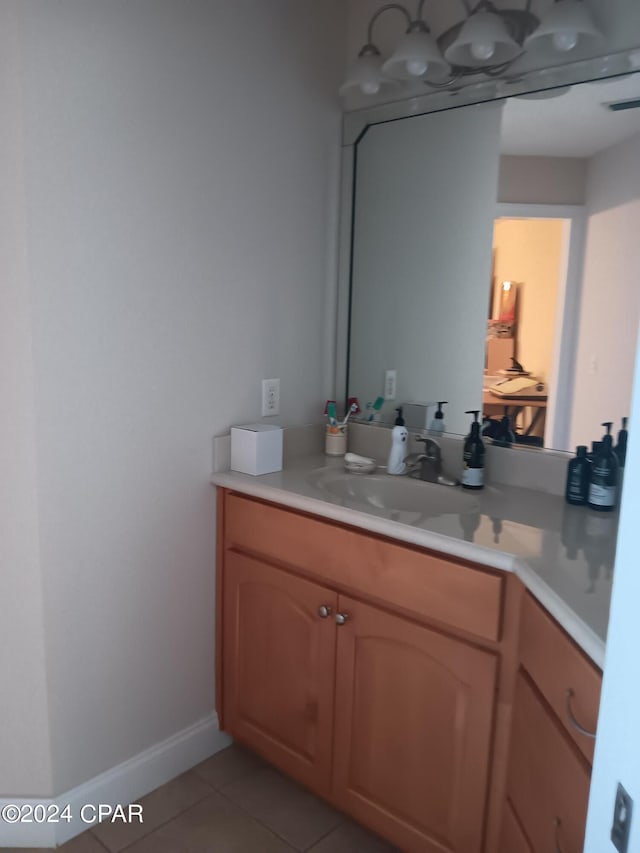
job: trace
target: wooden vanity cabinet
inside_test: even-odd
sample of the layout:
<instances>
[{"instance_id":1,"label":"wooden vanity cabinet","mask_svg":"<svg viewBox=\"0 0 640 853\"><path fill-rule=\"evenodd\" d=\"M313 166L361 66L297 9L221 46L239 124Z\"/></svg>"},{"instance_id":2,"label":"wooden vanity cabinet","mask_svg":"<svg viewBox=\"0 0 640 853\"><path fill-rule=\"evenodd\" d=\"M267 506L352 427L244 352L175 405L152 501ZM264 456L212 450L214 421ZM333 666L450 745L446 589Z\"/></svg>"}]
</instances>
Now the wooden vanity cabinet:
<instances>
[{"instance_id":1,"label":"wooden vanity cabinet","mask_svg":"<svg viewBox=\"0 0 640 853\"><path fill-rule=\"evenodd\" d=\"M555 717L547 708L530 680L522 672L518 678L513 724L508 785L508 800L521 825L534 853L545 853L559 849L564 853L581 853L583 846L590 780L590 767L562 731Z\"/></svg>"},{"instance_id":2,"label":"wooden vanity cabinet","mask_svg":"<svg viewBox=\"0 0 640 853\"><path fill-rule=\"evenodd\" d=\"M393 571L386 549L397 547L351 530L228 494L220 528L226 532L218 581L222 604L217 613L222 622L221 679L223 728L295 778L401 848L416 853L479 853L483 850L499 662L496 652L428 624L419 611L424 589L413 599L417 613L393 612L366 599L371 578L386 584L372 554L377 551L380 564ZM321 524L326 558L330 558L333 534L359 537L352 545L348 592L329 571L324 583L316 549L289 547L297 522ZM272 521L271 530L282 533L280 548L287 561L275 560L276 543L261 539L258 524L241 525L241 515L258 508ZM478 585L476 569L451 562L452 572L462 571L461 608L466 608L464 578L467 573L472 596ZM424 586L431 571L446 573L448 566L429 563L430 557L407 549L407 563L416 568L415 555L424 557ZM497 599L488 609L490 621L502 606L500 578L492 573L485 578ZM436 600L447 589L448 577L434 583ZM501 630L489 621L475 617L479 630ZM358 563L358 543L372 559L372 564ZM362 574L362 595L357 595L357 571ZM396 565L401 582L408 565ZM334 564L345 558L336 549Z\"/></svg>"},{"instance_id":3,"label":"wooden vanity cabinet","mask_svg":"<svg viewBox=\"0 0 640 853\"><path fill-rule=\"evenodd\" d=\"M594 742L581 730L596 726L601 674L516 577L445 557L221 489L218 505L217 638L217 706L222 728L296 779L408 853L579 853L582 849Z\"/></svg>"},{"instance_id":4,"label":"wooden vanity cabinet","mask_svg":"<svg viewBox=\"0 0 640 853\"><path fill-rule=\"evenodd\" d=\"M513 853L514 826L518 827L531 853L546 853L550 850L560 850L564 853L581 853L583 848L594 741L586 732L595 732L602 675L550 616L530 595L526 595L523 604L520 640L520 666L517 680L511 737L506 806L503 818L501 853Z\"/></svg>"}]
</instances>

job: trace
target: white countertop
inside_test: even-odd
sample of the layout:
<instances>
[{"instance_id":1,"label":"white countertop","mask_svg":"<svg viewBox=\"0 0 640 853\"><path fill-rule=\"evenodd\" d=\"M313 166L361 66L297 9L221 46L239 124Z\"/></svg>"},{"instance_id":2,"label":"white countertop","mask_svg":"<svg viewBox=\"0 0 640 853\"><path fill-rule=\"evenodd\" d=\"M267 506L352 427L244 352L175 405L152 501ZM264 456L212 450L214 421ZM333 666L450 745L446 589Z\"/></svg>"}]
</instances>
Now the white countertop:
<instances>
[{"instance_id":1,"label":"white countertop","mask_svg":"<svg viewBox=\"0 0 640 853\"><path fill-rule=\"evenodd\" d=\"M286 471L255 477L230 471L213 474L212 482L216 485L480 564L516 574L530 591L599 667L603 668L617 530L617 516L569 506L560 497L506 485L497 485L475 493L477 504L473 512L434 515L385 509L365 503L360 499L337 497L322 487L322 478L343 471L342 460L324 456L298 458ZM416 484L446 490L451 487ZM359 479L367 475L350 475Z\"/></svg>"}]
</instances>

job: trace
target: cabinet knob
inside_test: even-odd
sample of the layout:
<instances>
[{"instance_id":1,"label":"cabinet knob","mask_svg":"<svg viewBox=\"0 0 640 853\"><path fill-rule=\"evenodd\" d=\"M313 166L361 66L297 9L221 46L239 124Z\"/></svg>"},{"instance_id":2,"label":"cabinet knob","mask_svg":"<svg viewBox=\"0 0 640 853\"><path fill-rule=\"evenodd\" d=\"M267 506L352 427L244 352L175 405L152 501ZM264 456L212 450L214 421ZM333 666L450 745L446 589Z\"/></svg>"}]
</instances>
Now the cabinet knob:
<instances>
[{"instance_id":1,"label":"cabinet knob","mask_svg":"<svg viewBox=\"0 0 640 853\"><path fill-rule=\"evenodd\" d=\"M341 626L345 624L349 619L350 618L348 613L339 613L341 612L337 613L335 618L337 625Z\"/></svg>"},{"instance_id":2,"label":"cabinet knob","mask_svg":"<svg viewBox=\"0 0 640 853\"><path fill-rule=\"evenodd\" d=\"M331 615L332 611L331 606L325 605L321 605L318 609L318 615L323 619L327 618Z\"/></svg>"},{"instance_id":3,"label":"cabinet knob","mask_svg":"<svg viewBox=\"0 0 640 853\"><path fill-rule=\"evenodd\" d=\"M574 690L571 688L567 688L567 716L573 728L583 735L592 738L596 738L596 733L584 728L577 720L573 712L572 705L572 700L575 694Z\"/></svg>"}]
</instances>

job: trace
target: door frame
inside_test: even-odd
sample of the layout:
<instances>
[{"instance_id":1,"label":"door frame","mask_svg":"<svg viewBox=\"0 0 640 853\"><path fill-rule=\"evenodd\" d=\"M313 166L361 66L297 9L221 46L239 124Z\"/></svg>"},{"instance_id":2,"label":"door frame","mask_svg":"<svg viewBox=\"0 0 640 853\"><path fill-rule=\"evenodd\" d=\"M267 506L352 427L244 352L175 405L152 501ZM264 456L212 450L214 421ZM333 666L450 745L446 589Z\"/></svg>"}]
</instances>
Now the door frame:
<instances>
[{"instance_id":1,"label":"door frame","mask_svg":"<svg viewBox=\"0 0 640 853\"><path fill-rule=\"evenodd\" d=\"M549 392L544 441L544 447L548 449L570 450L569 445L573 403L573 378L575 370L578 339L586 227L587 220L585 207L580 205L533 204L521 203L497 203L495 219L559 219L564 221L554 340L550 375L548 380Z\"/></svg>"}]
</instances>

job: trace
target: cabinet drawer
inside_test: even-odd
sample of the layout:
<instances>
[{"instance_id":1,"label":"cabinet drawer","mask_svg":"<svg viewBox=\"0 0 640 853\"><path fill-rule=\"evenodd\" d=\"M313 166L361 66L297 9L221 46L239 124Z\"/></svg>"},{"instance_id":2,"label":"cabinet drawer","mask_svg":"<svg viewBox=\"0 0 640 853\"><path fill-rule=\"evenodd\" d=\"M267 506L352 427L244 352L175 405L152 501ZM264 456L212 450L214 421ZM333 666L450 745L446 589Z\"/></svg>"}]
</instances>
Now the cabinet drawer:
<instances>
[{"instance_id":1,"label":"cabinet drawer","mask_svg":"<svg viewBox=\"0 0 640 853\"><path fill-rule=\"evenodd\" d=\"M500 573L476 568L406 547L338 525L229 493L225 505L225 547L247 551L310 574L339 589L357 593L492 641L500 640L502 616L503 579Z\"/></svg>"},{"instance_id":2,"label":"cabinet drawer","mask_svg":"<svg viewBox=\"0 0 640 853\"><path fill-rule=\"evenodd\" d=\"M504 806L502 830L500 848L500 853L534 853L521 828L510 803L506 802Z\"/></svg>"},{"instance_id":3,"label":"cabinet drawer","mask_svg":"<svg viewBox=\"0 0 640 853\"><path fill-rule=\"evenodd\" d=\"M597 723L601 684L601 673L584 655L554 620L540 605L527 595L524 602L521 626L521 662L561 721L569 735L590 763L593 759L594 739L581 732L576 724L591 732L595 732ZM570 698L568 690L573 691Z\"/></svg>"},{"instance_id":4,"label":"cabinet drawer","mask_svg":"<svg viewBox=\"0 0 640 853\"><path fill-rule=\"evenodd\" d=\"M507 795L534 850L538 853L559 849L566 853L582 853L590 782L590 766L564 732L553 714L543 703L529 679L521 673L517 680L507 790Z\"/></svg>"}]
</instances>

